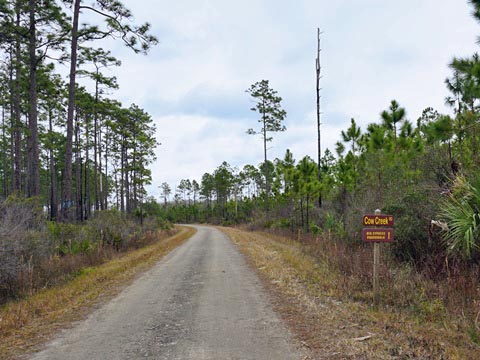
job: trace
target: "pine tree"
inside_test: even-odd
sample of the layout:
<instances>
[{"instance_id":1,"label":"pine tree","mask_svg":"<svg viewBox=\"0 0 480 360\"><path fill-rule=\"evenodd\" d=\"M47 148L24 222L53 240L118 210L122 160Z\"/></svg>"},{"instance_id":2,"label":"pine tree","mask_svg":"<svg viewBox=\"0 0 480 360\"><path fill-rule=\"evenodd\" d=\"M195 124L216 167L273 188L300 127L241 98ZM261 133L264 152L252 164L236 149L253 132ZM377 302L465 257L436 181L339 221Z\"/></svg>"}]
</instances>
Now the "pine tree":
<instances>
[{"instance_id":1,"label":"pine tree","mask_svg":"<svg viewBox=\"0 0 480 360\"><path fill-rule=\"evenodd\" d=\"M281 104L282 98L276 94L278 92L269 87L269 80L263 80L253 84L246 92L249 93L255 102L255 106L251 108L251 110L259 113L260 117L258 120L262 127L257 131L251 128L247 132L248 134L253 135L260 134L263 140L264 156L265 199L265 204L267 219L269 215L269 198L270 190L269 175L267 159L267 143L273 140L269 133L276 132L282 132L286 130L286 127L282 124L286 117L286 111L282 109Z\"/></svg>"},{"instance_id":2,"label":"pine tree","mask_svg":"<svg viewBox=\"0 0 480 360\"><path fill-rule=\"evenodd\" d=\"M133 17L130 11L124 7L122 3L116 0L94 1L91 6L82 4L82 0L63 0L65 4L72 6L73 16L71 31L70 74L69 77L69 95L67 117L67 138L65 156L65 172L63 190L63 217L68 219L70 216L67 205L72 199L72 148L75 95L76 70L78 58L78 50L79 42L107 38L105 37L121 38L127 46L137 53L140 52L146 53L150 47L158 42L154 36L148 34L150 27L148 23L138 26L132 26L128 23ZM105 19L105 28L101 29L97 26L86 26L79 29L79 24L81 10L87 11L91 11L101 16Z\"/></svg>"}]
</instances>

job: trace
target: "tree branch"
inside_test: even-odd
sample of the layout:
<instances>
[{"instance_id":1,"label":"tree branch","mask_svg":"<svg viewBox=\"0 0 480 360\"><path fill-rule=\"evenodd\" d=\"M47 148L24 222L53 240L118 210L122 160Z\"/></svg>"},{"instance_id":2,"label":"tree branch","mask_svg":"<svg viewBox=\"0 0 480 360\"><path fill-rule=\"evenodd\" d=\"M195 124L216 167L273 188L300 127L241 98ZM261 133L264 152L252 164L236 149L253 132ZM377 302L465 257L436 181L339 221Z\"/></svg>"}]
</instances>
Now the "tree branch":
<instances>
[{"instance_id":1,"label":"tree branch","mask_svg":"<svg viewBox=\"0 0 480 360\"><path fill-rule=\"evenodd\" d=\"M80 9L85 9L90 10L100 15L111 19L116 22L119 26L123 28L121 24L117 18L113 16L98 10L92 7L88 6L80 6Z\"/></svg>"}]
</instances>

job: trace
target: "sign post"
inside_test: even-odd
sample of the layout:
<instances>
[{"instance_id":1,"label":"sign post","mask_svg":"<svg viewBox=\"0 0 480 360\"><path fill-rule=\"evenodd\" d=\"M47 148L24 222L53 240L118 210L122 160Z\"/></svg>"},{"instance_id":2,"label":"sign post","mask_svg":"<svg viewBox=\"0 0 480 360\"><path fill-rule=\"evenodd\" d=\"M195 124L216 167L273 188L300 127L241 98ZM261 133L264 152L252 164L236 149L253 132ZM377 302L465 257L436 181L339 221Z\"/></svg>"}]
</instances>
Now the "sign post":
<instances>
[{"instance_id":1,"label":"sign post","mask_svg":"<svg viewBox=\"0 0 480 360\"><path fill-rule=\"evenodd\" d=\"M362 232L362 240L366 242L374 242L373 279L373 295L374 305L378 307L379 301L379 275L380 253L380 242L394 242L394 230L393 232L394 218L392 215L382 215L381 210L377 209L374 215L363 215L363 224L365 227Z\"/></svg>"},{"instance_id":2,"label":"sign post","mask_svg":"<svg viewBox=\"0 0 480 360\"><path fill-rule=\"evenodd\" d=\"M377 306L379 305L379 274L380 252L380 245L377 241L374 244L374 254L373 275L373 285L374 301L374 305Z\"/></svg>"}]
</instances>

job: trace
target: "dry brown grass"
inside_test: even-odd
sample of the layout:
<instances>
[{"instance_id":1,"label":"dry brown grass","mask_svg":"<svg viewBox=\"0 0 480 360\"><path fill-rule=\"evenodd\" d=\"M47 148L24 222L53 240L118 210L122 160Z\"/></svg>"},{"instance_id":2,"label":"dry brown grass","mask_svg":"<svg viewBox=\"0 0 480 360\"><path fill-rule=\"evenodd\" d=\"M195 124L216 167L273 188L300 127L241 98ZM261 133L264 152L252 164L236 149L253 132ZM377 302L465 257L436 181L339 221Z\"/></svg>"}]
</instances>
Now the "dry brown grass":
<instances>
[{"instance_id":1,"label":"dry brown grass","mask_svg":"<svg viewBox=\"0 0 480 360\"><path fill-rule=\"evenodd\" d=\"M421 314L403 305L394 307L395 301L389 297L378 310L370 306L371 293L369 283L363 275L355 276L345 269L335 266L325 257L311 256L307 247L287 238L266 233L241 231L237 229L222 228L238 246L261 276L274 295L276 308L291 327L301 341L315 353L318 358L353 359L478 359L480 355L480 348L472 342L467 330L459 321L447 316L437 316L444 313L443 307L433 301L425 301ZM339 256L344 256L346 262L360 261L346 251L332 248L328 250L329 255L337 251ZM412 289L413 295L404 296L403 299L421 295L422 289ZM404 277L411 276L405 272Z\"/></svg>"},{"instance_id":2,"label":"dry brown grass","mask_svg":"<svg viewBox=\"0 0 480 360\"><path fill-rule=\"evenodd\" d=\"M27 352L35 346L49 339L54 332L76 320L80 319L93 307L103 302L117 294L139 274L153 266L158 260L192 236L196 231L192 228L182 227L177 234L168 238L160 238L154 243L138 250L132 251L121 257L99 266L85 268L72 280L62 285L44 290L24 300L10 303L0 308L0 359L11 359Z\"/></svg>"}]
</instances>

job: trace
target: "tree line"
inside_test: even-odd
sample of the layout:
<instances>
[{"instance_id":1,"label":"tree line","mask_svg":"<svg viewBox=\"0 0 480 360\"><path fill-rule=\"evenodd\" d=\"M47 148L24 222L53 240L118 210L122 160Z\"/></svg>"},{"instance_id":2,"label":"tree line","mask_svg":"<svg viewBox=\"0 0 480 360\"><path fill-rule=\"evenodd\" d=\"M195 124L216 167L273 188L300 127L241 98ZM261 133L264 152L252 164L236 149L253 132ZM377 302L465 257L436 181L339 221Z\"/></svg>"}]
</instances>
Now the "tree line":
<instances>
[{"instance_id":1,"label":"tree line","mask_svg":"<svg viewBox=\"0 0 480 360\"><path fill-rule=\"evenodd\" d=\"M114 76L109 76L106 69L121 66L120 62L109 51L96 46L104 39L112 38L122 42L135 53L145 53L158 42L150 32L150 24L133 25L133 15L121 2L114 0L96 0L88 3L81 0L0 0L0 100L1 122L0 147L2 151L0 163L0 197L5 198L13 194L39 199L49 210L49 218L68 221L88 219L92 212L114 207L130 214L141 206L146 184L152 180L148 166L154 159L155 129L151 115L134 104L126 107L108 95L119 86ZM69 64L69 78L64 80L57 71L59 64Z\"/></svg>"},{"instance_id":2,"label":"tree line","mask_svg":"<svg viewBox=\"0 0 480 360\"><path fill-rule=\"evenodd\" d=\"M283 158L270 161L267 157L267 142L272 140L272 133L286 130L282 123L287 113L281 109L281 99L265 79L254 84L246 91L256 103L252 110L259 114L260 130L248 130L248 134L259 134L263 140L264 158L260 164L236 168L225 162L211 173L205 173L200 180L184 179L176 187L174 192L167 183L161 184L162 214L172 220L188 222L201 221L221 223L246 223L318 233L334 233L346 241L358 241L361 233L361 215L379 208L396 216L395 243L391 248L394 255L403 260L424 263L438 255L443 260L445 255L475 263L480 260L480 129L479 121L480 102L480 56L476 54L463 58L454 57L449 66L452 74L444 81L450 95L444 101L452 110L452 114L443 114L428 106L417 119L408 118L406 109L396 100L392 100L363 130L353 117L333 149L326 149L319 162L306 155L297 161L287 148ZM474 9L474 17L480 22L480 1L470 1Z\"/></svg>"}]
</instances>

